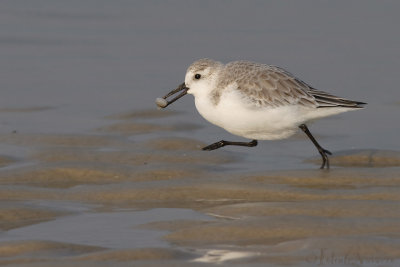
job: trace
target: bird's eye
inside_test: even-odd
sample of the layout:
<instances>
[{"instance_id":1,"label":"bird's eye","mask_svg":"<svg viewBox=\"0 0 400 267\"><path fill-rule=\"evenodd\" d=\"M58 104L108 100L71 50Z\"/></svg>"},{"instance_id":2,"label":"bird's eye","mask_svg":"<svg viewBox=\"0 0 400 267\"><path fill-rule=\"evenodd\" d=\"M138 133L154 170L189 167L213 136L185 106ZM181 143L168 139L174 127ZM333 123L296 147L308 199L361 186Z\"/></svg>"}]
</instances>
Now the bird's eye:
<instances>
[{"instance_id":1,"label":"bird's eye","mask_svg":"<svg viewBox=\"0 0 400 267\"><path fill-rule=\"evenodd\" d=\"M201 75L199 74L195 74L194 78L195 76L195 79L200 79L201 77Z\"/></svg>"}]
</instances>

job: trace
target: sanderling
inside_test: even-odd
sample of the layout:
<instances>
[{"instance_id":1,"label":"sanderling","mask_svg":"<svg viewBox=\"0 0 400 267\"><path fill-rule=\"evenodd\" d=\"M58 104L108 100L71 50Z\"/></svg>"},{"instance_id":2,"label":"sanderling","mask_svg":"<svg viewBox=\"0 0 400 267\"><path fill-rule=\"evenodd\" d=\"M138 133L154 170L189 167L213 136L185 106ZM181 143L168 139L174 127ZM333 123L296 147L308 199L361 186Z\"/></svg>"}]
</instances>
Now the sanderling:
<instances>
[{"instance_id":1,"label":"sanderling","mask_svg":"<svg viewBox=\"0 0 400 267\"><path fill-rule=\"evenodd\" d=\"M310 139L318 150L322 158L321 170L325 167L329 168L329 162L327 154L332 155L329 151L321 147L309 130L305 123L313 120L361 108L366 103L344 99L316 89L308 85L285 70L279 67L246 61L237 61L226 64L209 59L201 59L191 64L187 70L185 78L185 82L162 98L157 98L156 102L159 107L164 108L188 93L194 95L196 108L205 119L235 135L241 136L253 140L249 142L234 142L222 140L203 148L203 150L214 150L227 145L231 145L252 147L257 145L257 140L274 140L287 138L291 136L300 128ZM179 92L180 94L168 102L167 98Z\"/></svg>"}]
</instances>

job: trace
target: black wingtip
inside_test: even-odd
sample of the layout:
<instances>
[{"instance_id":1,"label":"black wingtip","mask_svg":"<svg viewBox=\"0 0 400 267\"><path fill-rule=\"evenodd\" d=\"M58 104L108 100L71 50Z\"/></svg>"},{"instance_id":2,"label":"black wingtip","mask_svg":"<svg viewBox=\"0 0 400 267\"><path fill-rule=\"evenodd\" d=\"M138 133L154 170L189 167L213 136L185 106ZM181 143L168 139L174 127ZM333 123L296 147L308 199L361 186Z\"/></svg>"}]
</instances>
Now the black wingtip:
<instances>
[{"instance_id":1,"label":"black wingtip","mask_svg":"<svg viewBox=\"0 0 400 267\"><path fill-rule=\"evenodd\" d=\"M367 103L356 101L349 100L341 98L335 97L337 98L331 98L318 96L314 96L317 101L318 105L319 104L318 108L327 108L336 107L355 108L364 108L364 106L368 104Z\"/></svg>"},{"instance_id":2,"label":"black wingtip","mask_svg":"<svg viewBox=\"0 0 400 267\"><path fill-rule=\"evenodd\" d=\"M367 103L355 101L356 107L357 108L364 108L365 105L367 105Z\"/></svg>"},{"instance_id":3,"label":"black wingtip","mask_svg":"<svg viewBox=\"0 0 400 267\"><path fill-rule=\"evenodd\" d=\"M355 101L343 98L332 95L323 91L318 90L314 88L310 88L310 89L308 93L312 95L318 104L320 109L321 108L339 107L352 108L363 108L367 103L362 102L358 101Z\"/></svg>"}]
</instances>

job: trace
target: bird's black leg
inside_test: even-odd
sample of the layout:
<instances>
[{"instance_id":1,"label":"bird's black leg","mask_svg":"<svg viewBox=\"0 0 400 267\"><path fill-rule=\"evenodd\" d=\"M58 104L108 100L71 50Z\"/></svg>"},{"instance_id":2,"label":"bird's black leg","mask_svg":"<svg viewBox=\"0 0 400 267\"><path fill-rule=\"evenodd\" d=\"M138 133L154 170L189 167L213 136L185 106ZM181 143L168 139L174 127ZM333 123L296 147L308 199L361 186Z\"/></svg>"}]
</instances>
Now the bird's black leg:
<instances>
[{"instance_id":1,"label":"bird's black leg","mask_svg":"<svg viewBox=\"0 0 400 267\"><path fill-rule=\"evenodd\" d=\"M314 137L313 136L306 125L305 124L301 124L299 127L310 139L316 147L318 150L322 158L322 164L320 168L321 169L322 169L325 167L326 164L328 170L329 168L329 160L327 154L331 155L333 154L329 151L321 147Z\"/></svg>"},{"instance_id":2,"label":"bird's black leg","mask_svg":"<svg viewBox=\"0 0 400 267\"><path fill-rule=\"evenodd\" d=\"M253 140L249 142L234 142L222 140L202 148L202 150L205 150L209 151L213 150L229 145L241 146L252 147L256 146L258 144L257 140Z\"/></svg>"}]
</instances>

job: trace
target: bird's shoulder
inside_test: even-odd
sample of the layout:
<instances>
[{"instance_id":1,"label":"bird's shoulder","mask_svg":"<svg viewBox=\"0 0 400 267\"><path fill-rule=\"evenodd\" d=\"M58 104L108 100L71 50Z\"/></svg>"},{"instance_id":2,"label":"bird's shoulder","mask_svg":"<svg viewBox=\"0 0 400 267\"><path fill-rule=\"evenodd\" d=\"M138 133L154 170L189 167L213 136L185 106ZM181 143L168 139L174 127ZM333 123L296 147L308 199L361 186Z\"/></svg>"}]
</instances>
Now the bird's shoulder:
<instances>
[{"instance_id":1,"label":"bird's shoulder","mask_svg":"<svg viewBox=\"0 0 400 267\"><path fill-rule=\"evenodd\" d=\"M282 68L272 65L261 64L248 61L235 61L226 64L221 73L218 88L226 88L232 84L236 84L235 89L239 91L241 95L249 100L250 104L259 107L277 107L285 105L297 104L314 107L318 106L314 98L308 93L311 87L294 76Z\"/></svg>"}]
</instances>

